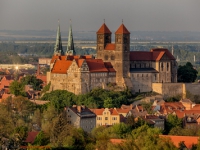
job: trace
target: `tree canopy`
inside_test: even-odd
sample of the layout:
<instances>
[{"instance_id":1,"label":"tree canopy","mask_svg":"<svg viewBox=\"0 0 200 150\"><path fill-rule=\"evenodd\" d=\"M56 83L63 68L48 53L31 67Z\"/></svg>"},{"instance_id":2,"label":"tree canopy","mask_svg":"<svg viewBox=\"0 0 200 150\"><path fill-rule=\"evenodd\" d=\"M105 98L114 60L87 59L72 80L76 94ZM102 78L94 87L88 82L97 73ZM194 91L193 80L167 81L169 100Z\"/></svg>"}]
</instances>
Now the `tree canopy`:
<instances>
[{"instance_id":1,"label":"tree canopy","mask_svg":"<svg viewBox=\"0 0 200 150\"><path fill-rule=\"evenodd\" d=\"M186 65L181 66L181 65L179 66L178 71L178 82L184 82L188 83L193 82L196 80L198 72L196 69L194 69L193 65L189 62L187 62Z\"/></svg>"}]
</instances>

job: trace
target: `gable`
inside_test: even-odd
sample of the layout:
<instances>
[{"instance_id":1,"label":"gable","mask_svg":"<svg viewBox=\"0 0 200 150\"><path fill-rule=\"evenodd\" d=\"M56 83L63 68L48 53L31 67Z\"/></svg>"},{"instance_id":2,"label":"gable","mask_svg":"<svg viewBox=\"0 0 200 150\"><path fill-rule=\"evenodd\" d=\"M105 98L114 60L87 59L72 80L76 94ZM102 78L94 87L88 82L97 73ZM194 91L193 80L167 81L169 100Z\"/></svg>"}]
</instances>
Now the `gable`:
<instances>
[{"instance_id":1,"label":"gable","mask_svg":"<svg viewBox=\"0 0 200 150\"><path fill-rule=\"evenodd\" d=\"M161 60L170 60L169 56L165 53L160 59Z\"/></svg>"},{"instance_id":2,"label":"gable","mask_svg":"<svg viewBox=\"0 0 200 150\"><path fill-rule=\"evenodd\" d=\"M75 72L79 71L79 68L77 62L74 60L73 60L67 71L68 73L71 72Z\"/></svg>"}]
</instances>

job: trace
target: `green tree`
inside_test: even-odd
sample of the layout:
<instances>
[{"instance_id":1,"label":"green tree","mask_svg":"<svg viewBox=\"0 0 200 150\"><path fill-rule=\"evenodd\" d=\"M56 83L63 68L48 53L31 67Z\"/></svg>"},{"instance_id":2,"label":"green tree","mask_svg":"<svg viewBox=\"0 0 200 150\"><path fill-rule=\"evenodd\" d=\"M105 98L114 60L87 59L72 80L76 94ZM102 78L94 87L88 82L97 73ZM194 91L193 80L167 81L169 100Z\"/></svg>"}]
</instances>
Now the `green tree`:
<instances>
[{"instance_id":1,"label":"green tree","mask_svg":"<svg viewBox=\"0 0 200 150\"><path fill-rule=\"evenodd\" d=\"M189 62L187 62L186 65L182 66L180 65L178 69L178 82L184 82L188 83L193 82L196 80L198 72L196 69L194 69L193 65Z\"/></svg>"},{"instance_id":2,"label":"green tree","mask_svg":"<svg viewBox=\"0 0 200 150\"><path fill-rule=\"evenodd\" d=\"M34 90L39 90L43 87L40 85L44 82L40 79L38 79L34 76L32 75L28 75L26 76L21 79L21 83L23 86L28 85L32 85Z\"/></svg>"},{"instance_id":3,"label":"green tree","mask_svg":"<svg viewBox=\"0 0 200 150\"><path fill-rule=\"evenodd\" d=\"M22 95L23 97L25 94L24 87L21 83L17 81L13 81L10 85L9 90L10 88L10 92L16 96Z\"/></svg>"},{"instance_id":4,"label":"green tree","mask_svg":"<svg viewBox=\"0 0 200 150\"><path fill-rule=\"evenodd\" d=\"M175 127L182 127L182 119L179 119L176 115L170 114L169 114L166 119L165 128L165 132L168 133L169 133L170 130Z\"/></svg>"}]
</instances>

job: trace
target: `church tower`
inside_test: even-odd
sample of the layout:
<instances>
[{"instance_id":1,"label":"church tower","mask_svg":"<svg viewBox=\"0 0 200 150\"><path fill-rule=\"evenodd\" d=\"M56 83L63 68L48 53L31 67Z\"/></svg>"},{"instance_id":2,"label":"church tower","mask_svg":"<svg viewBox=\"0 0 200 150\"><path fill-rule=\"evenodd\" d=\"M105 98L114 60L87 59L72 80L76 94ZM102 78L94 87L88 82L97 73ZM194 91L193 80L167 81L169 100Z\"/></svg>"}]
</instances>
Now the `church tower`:
<instances>
[{"instance_id":1,"label":"church tower","mask_svg":"<svg viewBox=\"0 0 200 150\"><path fill-rule=\"evenodd\" d=\"M124 78L128 78L128 76L130 69L130 33L124 25L123 22L120 27L119 27L115 33L115 43L116 47L115 52L115 69L117 73L116 76L116 80L118 83L119 84L124 83Z\"/></svg>"},{"instance_id":2,"label":"church tower","mask_svg":"<svg viewBox=\"0 0 200 150\"><path fill-rule=\"evenodd\" d=\"M108 28L105 23L104 23L97 32L97 58L100 59L104 59L103 57L105 56L103 55L106 44L111 43L111 34L112 34L110 30Z\"/></svg>"},{"instance_id":3,"label":"church tower","mask_svg":"<svg viewBox=\"0 0 200 150\"><path fill-rule=\"evenodd\" d=\"M61 36L60 29L60 24L58 24L57 34L55 47L54 48L54 55L61 56L59 55L64 55L62 44Z\"/></svg>"},{"instance_id":4,"label":"church tower","mask_svg":"<svg viewBox=\"0 0 200 150\"><path fill-rule=\"evenodd\" d=\"M68 41L66 55L76 55L74 48L73 36L72 31L72 25L70 24L69 30Z\"/></svg>"}]
</instances>

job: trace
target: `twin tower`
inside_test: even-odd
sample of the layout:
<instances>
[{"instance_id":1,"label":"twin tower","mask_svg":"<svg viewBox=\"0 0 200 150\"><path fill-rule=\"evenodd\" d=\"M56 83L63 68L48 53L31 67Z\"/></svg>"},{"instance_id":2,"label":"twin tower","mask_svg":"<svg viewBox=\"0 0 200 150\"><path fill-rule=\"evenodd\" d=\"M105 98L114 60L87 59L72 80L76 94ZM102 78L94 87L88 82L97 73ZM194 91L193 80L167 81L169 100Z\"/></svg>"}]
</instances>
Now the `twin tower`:
<instances>
[{"instance_id":1,"label":"twin tower","mask_svg":"<svg viewBox=\"0 0 200 150\"><path fill-rule=\"evenodd\" d=\"M111 34L112 34L108 27L107 27L105 23L104 23L97 32L97 57L98 59L102 59L105 62L111 62L113 66L116 71L116 83L120 86L125 86L127 85L126 82L128 78L130 70L130 33L124 25L123 22L121 25L117 30L115 33L115 43L111 43Z\"/></svg>"}]
</instances>

